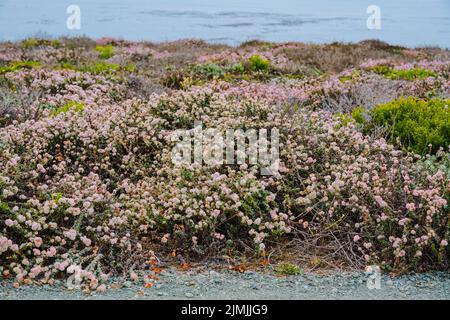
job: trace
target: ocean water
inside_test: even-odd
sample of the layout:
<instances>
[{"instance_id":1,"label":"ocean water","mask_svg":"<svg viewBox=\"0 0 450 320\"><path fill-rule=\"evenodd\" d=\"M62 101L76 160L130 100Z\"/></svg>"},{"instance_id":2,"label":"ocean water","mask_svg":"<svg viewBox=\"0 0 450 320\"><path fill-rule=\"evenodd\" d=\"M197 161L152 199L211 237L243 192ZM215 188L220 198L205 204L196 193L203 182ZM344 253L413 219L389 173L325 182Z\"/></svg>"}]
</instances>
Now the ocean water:
<instances>
[{"instance_id":1,"label":"ocean water","mask_svg":"<svg viewBox=\"0 0 450 320\"><path fill-rule=\"evenodd\" d=\"M437 46L450 48L450 0L261 0L68 0L0 0L0 40L19 40L30 36L43 35L50 37L84 35L95 38L106 36L134 40L148 40L157 42L185 38L197 38L212 42L236 45L244 41L255 39L274 41L298 41L320 43L336 41L352 42L367 39L380 39L390 43L413 47L420 46ZM81 30L69 30L66 26L66 21L69 16L66 12L67 6L74 4L81 8ZM368 30L366 23L369 16L366 11L369 5L378 5L381 10L381 30Z\"/></svg>"}]
</instances>

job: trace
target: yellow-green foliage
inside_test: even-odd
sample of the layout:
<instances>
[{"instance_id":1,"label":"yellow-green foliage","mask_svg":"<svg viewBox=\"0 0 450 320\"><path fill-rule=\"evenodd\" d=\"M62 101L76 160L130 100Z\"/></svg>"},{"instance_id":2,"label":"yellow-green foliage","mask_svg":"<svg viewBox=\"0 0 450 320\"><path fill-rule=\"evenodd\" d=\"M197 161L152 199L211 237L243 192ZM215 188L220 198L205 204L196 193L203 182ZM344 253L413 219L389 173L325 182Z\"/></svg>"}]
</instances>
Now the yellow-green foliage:
<instances>
[{"instance_id":1,"label":"yellow-green foliage","mask_svg":"<svg viewBox=\"0 0 450 320\"><path fill-rule=\"evenodd\" d=\"M256 55L251 56L248 61L250 70L255 71L268 71L268 70L270 66L270 61L260 56L255 54Z\"/></svg>"},{"instance_id":2,"label":"yellow-green foliage","mask_svg":"<svg viewBox=\"0 0 450 320\"><path fill-rule=\"evenodd\" d=\"M410 80L421 79L429 77L435 77L436 73L430 70L420 68L416 68L403 70L396 70L384 65L381 65L370 68L370 70L376 73L395 80Z\"/></svg>"},{"instance_id":3,"label":"yellow-green foliage","mask_svg":"<svg viewBox=\"0 0 450 320\"><path fill-rule=\"evenodd\" d=\"M353 71L352 70L351 74L347 75L348 76L343 76L339 78L340 82L345 82L350 81L354 82L355 81L361 76L361 72L357 70Z\"/></svg>"},{"instance_id":4,"label":"yellow-green foliage","mask_svg":"<svg viewBox=\"0 0 450 320\"><path fill-rule=\"evenodd\" d=\"M97 45L95 49L98 53L99 51L99 58L102 59L107 59L111 58L114 54L114 48L112 45L100 46L102 45Z\"/></svg>"},{"instance_id":5,"label":"yellow-green foliage","mask_svg":"<svg viewBox=\"0 0 450 320\"><path fill-rule=\"evenodd\" d=\"M64 62L60 63L60 64L59 68L64 69L72 70L76 70L78 69L77 66L74 65L68 62Z\"/></svg>"},{"instance_id":6,"label":"yellow-green foliage","mask_svg":"<svg viewBox=\"0 0 450 320\"><path fill-rule=\"evenodd\" d=\"M83 103L74 101L70 101L63 105L64 106L54 108L50 115L55 116L60 114L63 113L66 114L69 110L81 113L84 109L87 106Z\"/></svg>"},{"instance_id":7,"label":"yellow-green foliage","mask_svg":"<svg viewBox=\"0 0 450 320\"><path fill-rule=\"evenodd\" d=\"M102 61L91 65L84 66L80 68L81 71L90 72L96 74L111 74L116 72L120 70L121 66L118 64L113 64L107 63Z\"/></svg>"},{"instance_id":8,"label":"yellow-green foliage","mask_svg":"<svg viewBox=\"0 0 450 320\"><path fill-rule=\"evenodd\" d=\"M450 99L444 100L435 99L426 101L415 98L402 99L396 100L389 103L377 106L371 112L371 116L373 124L383 126L387 129L388 133L393 140L399 138L404 146L419 154L423 154L430 151L434 154L441 146L447 151L450 141L450 111L449 109ZM428 146L432 144L431 150Z\"/></svg>"},{"instance_id":9,"label":"yellow-green foliage","mask_svg":"<svg viewBox=\"0 0 450 320\"><path fill-rule=\"evenodd\" d=\"M383 75L387 75L391 71L391 67L384 65L379 65L369 68L369 71L371 71L377 74Z\"/></svg>"},{"instance_id":10,"label":"yellow-green foliage","mask_svg":"<svg viewBox=\"0 0 450 320\"><path fill-rule=\"evenodd\" d=\"M237 74L241 74L245 73L245 67L240 63L238 63L233 65L229 68L229 72Z\"/></svg>"},{"instance_id":11,"label":"yellow-green foliage","mask_svg":"<svg viewBox=\"0 0 450 320\"><path fill-rule=\"evenodd\" d=\"M400 80L410 80L421 79L429 77L435 77L436 75L434 71L418 68L413 68L415 69L403 70L392 70L389 75L390 79Z\"/></svg>"},{"instance_id":12,"label":"yellow-green foliage","mask_svg":"<svg viewBox=\"0 0 450 320\"><path fill-rule=\"evenodd\" d=\"M335 116L335 118L339 120L341 122L336 125L336 127L338 127L347 126L351 121L351 117L348 115L344 113L336 113Z\"/></svg>"},{"instance_id":13,"label":"yellow-green foliage","mask_svg":"<svg viewBox=\"0 0 450 320\"><path fill-rule=\"evenodd\" d=\"M134 72L136 65L130 64L126 66L122 66L118 64L113 64L102 61L94 64L77 66L70 63L66 62L60 64L59 68L93 73L96 74L110 75L115 73L119 71Z\"/></svg>"},{"instance_id":14,"label":"yellow-green foliage","mask_svg":"<svg viewBox=\"0 0 450 320\"><path fill-rule=\"evenodd\" d=\"M349 125L352 121L352 120L358 124L362 125L366 125L366 118L369 117L368 112L365 108L361 107L356 107L358 108L353 109L351 113L352 114L341 113L337 113L335 114L335 118L339 120L341 122L335 127L341 127Z\"/></svg>"},{"instance_id":15,"label":"yellow-green foliage","mask_svg":"<svg viewBox=\"0 0 450 320\"><path fill-rule=\"evenodd\" d=\"M21 47L24 49L29 49L41 46L46 46L59 47L61 46L61 42L58 40L37 39L33 38L30 38L23 41L22 40Z\"/></svg>"},{"instance_id":16,"label":"yellow-green foliage","mask_svg":"<svg viewBox=\"0 0 450 320\"><path fill-rule=\"evenodd\" d=\"M40 63L35 61L17 61L19 62L14 62L7 66L1 67L0 68L0 74L4 74L4 73L17 71L23 69L30 69L35 68L40 66Z\"/></svg>"},{"instance_id":17,"label":"yellow-green foliage","mask_svg":"<svg viewBox=\"0 0 450 320\"><path fill-rule=\"evenodd\" d=\"M365 115L367 112L365 108L361 107L354 108L351 114L352 118L354 119L356 123L360 124L364 124L366 122L366 118Z\"/></svg>"},{"instance_id":18,"label":"yellow-green foliage","mask_svg":"<svg viewBox=\"0 0 450 320\"><path fill-rule=\"evenodd\" d=\"M301 274L301 270L298 266L291 263L283 263L276 268L275 271L280 274L290 276L296 275L300 275Z\"/></svg>"}]
</instances>

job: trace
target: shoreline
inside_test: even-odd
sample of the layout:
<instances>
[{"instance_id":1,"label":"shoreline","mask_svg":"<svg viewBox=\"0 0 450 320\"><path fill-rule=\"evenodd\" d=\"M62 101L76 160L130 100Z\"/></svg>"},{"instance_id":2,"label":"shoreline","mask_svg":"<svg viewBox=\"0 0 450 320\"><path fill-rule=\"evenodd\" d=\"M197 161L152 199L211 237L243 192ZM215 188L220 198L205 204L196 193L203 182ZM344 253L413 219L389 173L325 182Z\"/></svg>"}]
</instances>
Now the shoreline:
<instances>
[{"instance_id":1,"label":"shoreline","mask_svg":"<svg viewBox=\"0 0 450 320\"><path fill-rule=\"evenodd\" d=\"M220 41L210 40L199 37L186 37L174 39L159 40L145 39L136 39L121 37L116 37L104 36L94 37L84 34L76 35L64 34L52 36L52 35L37 33L18 38L4 39L0 38L0 44L14 44L16 45L28 40L36 40L56 41L60 40L64 41L69 40L85 39L89 41L100 42L105 41L114 42L118 44L142 44L156 46L166 46L181 43L190 43L203 44L207 46L227 48L232 49L236 49L250 45L265 45L274 46L293 45L316 46L330 46L334 45L341 46L358 46L373 42L377 42L381 43L387 47L409 50L425 50L430 49L435 50L450 51L450 45L446 46L434 44L408 45L396 42L386 41L377 37L368 37L360 40L346 41L334 40L336 41L302 41L302 39L290 40L269 40L256 38L252 38L234 43L228 43L225 41Z\"/></svg>"}]
</instances>

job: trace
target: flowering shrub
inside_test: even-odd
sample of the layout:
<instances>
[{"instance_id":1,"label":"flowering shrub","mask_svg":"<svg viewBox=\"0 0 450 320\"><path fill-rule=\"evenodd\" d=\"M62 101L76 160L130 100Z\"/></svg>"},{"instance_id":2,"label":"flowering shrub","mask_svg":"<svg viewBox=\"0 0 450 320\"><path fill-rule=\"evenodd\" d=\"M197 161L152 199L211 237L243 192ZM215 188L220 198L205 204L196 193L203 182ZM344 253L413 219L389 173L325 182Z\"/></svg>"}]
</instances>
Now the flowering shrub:
<instances>
[{"instance_id":1,"label":"flowering shrub","mask_svg":"<svg viewBox=\"0 0 450 320\"><path fill-rule=\"evenodd\" d=\"M27 106L13 104L5 112L5 116L8 115L8 119L22 121L32 118L38 118L49 114L59 107L63 107L68 103L80 103L90 106L95 106L121 100L123 95L123 86L119 84L114 84L103 77L69 70L56 70L52 71L37 69L5 73L4 77L7 84L3 90L9 95L15 97L25 96L34 97Z\"/></svg>"},{"instance_id":2,"label":"flowering shrub","mask_svg":"<svg viewBox=\"0 0 450 320\"><path fill-rule=\"evenodd\" d=\"M2 266L15 273L19 280L28 275L32 278L41 277L46 281L56 274L70 272L69 266L83 267L86 272L85 276L96 286L95 276L103 276L99 263L102 256L112 255L123 250L131 253L134 244L128 227L122 227L127 218L120 216L120 194L113 194L121 189L119 185L135 160L129 152L145 155L145 161L151 161L152 154L159 144L155 130L160 121L149 116L145 120L136 121L137 110L141 105L133 100L113 107L86 108L82 114L72 109L35 122L8 127L1 135L2 146L1 155L3 166L1 171L2 234L7 237L2 248ZM135 215L130 212L130 219Z\"/></svg>"},{"instance_id":3,"label":"flowering shrub","mask_svg":"<svg viewBox=\"0 0 450 320\"><path fill-rule=\"evenodd\" d=\"M326 229L330 234L325 237L337 237L342 246L348 246L349 254L361 254L367 262L381 263L386 269L393 270L415 269L421 265L447 265L449 256L446 246L448 239L448 193L448 167L444 167L432 173L418 168L413 155L406 155L389 144L383 139L375 139L358 132L352 123L341 125L339 119L330 114L314 113L300 121L287 140L285 164L287 168L283 180L284 200L283 204L290 215L296 217L300 229L305 229L314 234L323 234Z\"/></svg>"},{"instance_id":4,"label":"flowering shrub","mask_svg":"<svg viewBox=\"0 0 450 320\"><path fill-rule=\"evenodd\" d=\"M73 56L77 43L63 41L57 46L44 42L17 48L24 57L52 55L51 59L39 59L41 68L7 70L0 78L5 97L36 96L28 103L8 103L7 112L0 114L0 270L4 277L13 277L20 283L40 282L51 283L58 277L66 278L73 275L88 288L102 290L109 275L137 275L131 270L143 268L146 259L178 250L184 254L204 257L233 250L243 253L264 254L268 246L291 240L299 244L290 254L294 258L313 250L362 268L366 263L377 263L387 270L401 272L448 268L450 263L449 206L450 169L448 147L448 111L441 99L448 96L448 61L417 62L411 52L404 56L408 64L390 60L370 61L361 66L355 65L339 74L291 77L282 72L266 72L264 78L244 78L248 73L267 69L282 70L289 50L298 48L296 44L255 48L250 44L237 49L207 46L201 43L183 42L183 50L192 50L189 59L181 56L174 44L156 45L104 39L97 43L80 38L78 45L84 47L83 54ZM260 164L175 165L172 161L172 150L175 145L174 130L192 130L195 121L224 133L228 129L278 129L280 134L280 165L278 173L271 176L260 175ZM393 122L393 116L415 121L408 133L426 130L444 149L436 149L434 156L409 153L359 125L370 120L397 129L401 122ZM369 69L380 64L389 65L390 70L431 70L433 77L391 78L376 73ZM159 84L166 82L161 92L137 95L137 88L154 80ZM184 74L184 64L192 66L201 81L192 81L192 74ZM5 56L10 66L11 48L0 48L0 57ZM402 95L419 97L424 100L408 99L391 102ZM257 55L254 66L251 71L245 62Z\"/></svg>"},{"instance_id":5,"label":"flowering shrub","mask_svg":"<svg viewBox=\"0 0 450 320\"><path fill-rule=\"evenodd\" d=\"M34 111L31 106L37 101L42 94L41 90L32 90L26 93L22 92L19 90L11 88L12 83L6 80L2 82L0 79L0 127L3 127L13 123L13 121L18 120L24 121L24 120L34 118Z\"/></svg>"}]
</instances>

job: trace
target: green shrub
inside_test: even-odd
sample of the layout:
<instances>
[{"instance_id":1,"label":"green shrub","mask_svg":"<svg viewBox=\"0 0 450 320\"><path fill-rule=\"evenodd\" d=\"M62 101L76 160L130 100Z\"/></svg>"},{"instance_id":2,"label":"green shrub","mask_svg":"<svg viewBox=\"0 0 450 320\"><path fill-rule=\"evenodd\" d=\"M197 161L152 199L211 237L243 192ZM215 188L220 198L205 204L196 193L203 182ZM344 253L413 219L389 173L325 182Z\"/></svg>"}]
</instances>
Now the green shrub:
<instances>
[{"instance_id":1,"label":"green shrub","mask_svg":"<svg viewBox=\"0 0 450 320\"><path fill-rule=\"evenodd\" d=\"M21 47L24 49L29 49L41 46L48 46L57 47L55 48L61 47L61 43L59 40L55 40L41 39L30 38L23 41L22 40Z\"/></svg>"},{"instance_id":2,"label":"green shrub","mask_svg":"<svg viewBox=\"0 0 450 320\"><path fill-rule=\"evenodd\" d=\"M129 64L121 68L124 70L128 72L134 72L136 68L137 67L133 64Z\"/></svg>"},{"instance_id":3,"label":"green shrub","mask_svg":"<svg viewBox=\"0 0 450 320\"><path fill-rule=\"evenodd\" d=\"M98 53L99 51L99 58L102 59L107 59L111 58L114 54L114 48L112 45L100 46L102 45L97 45L95 49Z\"/></svg>"},{"instance_id":4,"label":"green shrub","mask_svg":"<svg viewBox=\"0 0 450 320\"><path fill-rule=\"evenodd\" d=\"M4 73L17 71L23 69L30 69L35 68L40 66L40 63L36 61L17 61L19 62L14 62L7 66L1 67L0 68L0 74L4 74Z\"/></svg>"},{"instance_id":5,"label":"green shrub","mask_svg":"<svg viewBox=\"0 0 450 320\"><path fill-rule=\"evenodd\" d=\"M340 122L341 123L336 126L339 127L346 126L353 120L358 124L362 125L366 124L367 111L365 108L361 107L356 107L358 108L353 109L350 115L345 113L341 113L341 112L335 114L335 118L339 120Z\"/></svg>"},{"instance_id":6,"label":"green shrub","mask_svg":"<svg viewBox=\"0 0 450 320\"><path fill-rule=\"evenodd\" d=\"M365 124L366 120L366 115L367 111L365 108L361 107L358 107L352 110L351 116L355 121L357 123L362 125Z\"/></svg>"},{"instance_id":7,"label":"green shrub","mask_svg":"<svg viewBox=\"0 0 450 320\"><path fill-rule=\"evenodd\" d=\"M81 113L84 109L87 106L83 103L74 101L70 101L60 107L51 107L52 109L51 115L54 116L58 115L62 113L66 113L70 110Z\"/></svg>"},{"instance_id":8,"label":"green shrub","mask_svg":"<svg viewBox=\"0 0 450 320\"><path fill-rule=\"evenodd\" d=\"M277 273L288 276L300 275L301 274L301 270L298 266L291 263L284 263L280 265L274 270L277 272Z\"/></svg>"},{"instance_id":9,"label":"green shrub","mask_svg":"<svg viewBox=\"0 0 450 320\"><path fill-rule=\"evenodd\" d=\"M237 63L237 64L232 65L229 69L230 72L236 74L241 74L245 73L245 68L241 63Z\"/></svg>"},{"instance_id":10,"label":"green shrub","mask_svg":"<svg viewBox=\"0 0 450 320\"><path fill-rule=\"evenodd\" d=\"M336 128L344 126L344 127L348 125L351 121L352 120L350 116L347 114L339 112L340 113L336 113L334 116L338 121L339 119L339 124L336 125Z\"/></svg>"},{"instance_id":11,"label":"green shrub","mask_svg":"<svg viewBox=\"0 0 450 320\"><path fill-rule=\"evenodd\" d=\"M359 71L352 71L351 74L344 76L343 76L339 78L340 82L344 82L351 81L353 82L357 80L361 76L361 72Z\"/></svg>"},{"instance_id":12,"label":"green shrub","mask_svg":"<svg viewBox=\"0 0 450 320\"><path fill-rule=\"evenodd\" d=\"M404 70L396 70L384 65L379 65L381 66L376 66L371 68L370 70L378 74L383 75L394 80L410 80L423 79L429 77L435 77L436 73L430 70L420 68L416 68Z\"/></svg>"},{"instance_id":13,"label":"green shrub","mask_svg":"<svg viewBox=\"0 0 450 320\"><path fill-rule=\"evenodd\" d=\"M204 64L196 65L193 69L194 72L202 77L206 77L207 79L222 78L225 73L221 66L215 64L209 63L211 64Z\"/></svg>"},{"instance_id":14,"label":"green shrub","mask_svg":"<svg viewBox=\"0 0 450 320\"><path fill-rule=\"evenodd\" d=\"M392 79L397 80L408 80L423 79L429 77L435 77L436 75L433 71L424 69L416 68L412 69L406 70L392 70L389 74L388 76Z\"/></svg>"},{"instance_id":15,"label":"green shrub","mask_svg":"<svg viewBox=\"0 0 450 320\"><path fill-rule=\"evenodd\" d=\"M77 67L71 63L69 62L61 62L59 66L59 68L69 70L77 70Z\"/></svg>"},{"instance_id":16,"label":"green shrub","mask_svg":"<svg viewBox=\"0 0 450 320\"><path fill-rule=\"evenodd\" d=\"M249 66L250 70L255 71L268 71L270 66L270 61L266 59L265 59L259 55L254 55L249 58Z\"/></svg>"},{"instance_id":17,"label":"green shrub","mask_svg":"<svg viewBox=\"0 0 450 320\"><path fill-rule=\"evenodd\" d=\"M131 64L124 66L117 64L113 64L102 61L94 64L77 66L69 62L60 63L59 68L62 69L93 73L95 74L110 75L114 74L119 71L134 72L135 68L135 64Z\"/></svg>"},{"instance_id":18,"label":"green shrub","mask_svg":"<svg viewBox=\"0 0 450 320\"><path fill-rule=\"evenodd\" d=\"M121 66L118 64L112 64L104 62L99 62L92 65L90 65L84 66L80 68L81 71L88 72L96 74L111 74L116 72L120 70Z\"/></svg>"},{"instance_id":19,"label":"green shrub","mask_svg":"<svg viewBox=\"0 0 450 320\"><path fill-rule=\"evenodd\" d=\"M430 151L434 154L441 146L447 151L450 141L450 112L448 107L450 100L443 100L435 99L426 101L415 98L408 98L393 101L376 107L371 111L371 115L373 124L382 126L386 128L391 139L394 140L399 138L402 144L411 150L419 154L424 154ZM430 150L429 144L432 145Z\"/></svg>"},{"instance_id":20,"label":"green shrub","mask_svg":"<svg viewBox=\"0 0 450 320\"><path fill-rule=\"evenodd\" d=\"M391 70L391 67L384 65L379 65L377 66L376 66L369 68L369 71L371 71L377 74L384 75L388 75Z\"/></svg>"}]
</instances>

